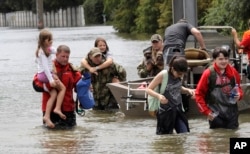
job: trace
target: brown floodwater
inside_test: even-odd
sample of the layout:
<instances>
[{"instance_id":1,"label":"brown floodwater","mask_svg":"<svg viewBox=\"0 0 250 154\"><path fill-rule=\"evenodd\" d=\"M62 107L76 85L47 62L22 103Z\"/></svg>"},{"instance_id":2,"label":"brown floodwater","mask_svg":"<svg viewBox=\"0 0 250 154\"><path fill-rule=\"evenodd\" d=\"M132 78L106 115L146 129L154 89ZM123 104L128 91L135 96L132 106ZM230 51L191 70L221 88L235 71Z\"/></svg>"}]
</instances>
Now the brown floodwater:
<instances>
[{"instance_id":1,"label":"brown floodwater","mask_svg":"<svg viewBox=\"0 0 250 154\"><path fill-rule=\"evenodd\" d=\"M84 117L77 116L77 127L70 130L48 130L42 126L41 99L41 94L33 91L31 82L36 69L34 54L37 46L37 39L39 31L36 29L16 29L0 28L0 87L0 153L16 154L25 153L40 154L63 153L76 154L101 153L105 154L110 153L137 153L141 154L152 153L175 153L180 154L185 153L189 154L199 153L203 154L210 153L229 153L229 142L231 137L250 137L250 124L249 113L241 114L239 119L240 123L239 129L235 130L228 130L222 129L212 130L208 129L208 124L205 117L193 117L189 119L191 133L181 134L165 135L159 136L155 134L156 120L140 117L127 117L121 112L101 112L89 110ZM91 27L71 28L55 28L51 29L54 36L54 45L67 44L71 49L70 61L75 65L79 65L81 60L93 46L95 38L99 36L104 37L107 41L115 61L123 65L128 73L128 80L138 79L136 67L142 57L142 50L146 47L150 45L150 41L142 41L124 38L115 34L115 30L110 26L95 26Z\"/></svg>"}]
</instances>

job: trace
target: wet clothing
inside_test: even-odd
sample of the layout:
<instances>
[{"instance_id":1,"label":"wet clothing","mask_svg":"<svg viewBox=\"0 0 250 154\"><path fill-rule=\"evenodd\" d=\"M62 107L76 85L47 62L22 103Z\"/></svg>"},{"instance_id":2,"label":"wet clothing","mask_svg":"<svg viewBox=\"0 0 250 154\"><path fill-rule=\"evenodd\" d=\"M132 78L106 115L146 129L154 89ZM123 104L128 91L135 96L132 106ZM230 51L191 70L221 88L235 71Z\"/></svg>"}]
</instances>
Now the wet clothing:
<instances>
[{"instance_id":1,"label":"wet clothing","mask_svg":"<svg viewBox=\"0 0 250 154\"><path fill-rule=\"evenodd\" d=\"M229 65L228 64L223 75L220 71L220 70L216 64L215 65L214 63L213 68L216 73L215 86L214 84L212 89L211 86L212 88L210 81L211 83L210 75L211 77L211 71L209 68L204 71L197 86L195 93L196 100L197 106L198 104L199 111L205 115L209 115L212 112L218 112L219 114L214 120L209 122L210 126L210 128L229 128L233 129L238 127L238 108L237 104L238 103L234 104L229 103L229 96L230 92L233 87L232 82L234 82L239 85L239 91L240 99L242 98L243 94L242 90L240 86L240 77L236 69Z\"/></svg>"},{"instance_id":2,"label":"wet clothing","mask_svg":"<svg viewBox=\"0 0 250 154\"><path fill-rule=\"evenodd\" d=\"M70 111L72 112L63 112L63 113L67 118L65 120L61 119L59 115L52 112L51 113L50 117L51 121L55 124L55 128L52 129L69 129L74 127L75 125L76 127L76 115L74 111ZM45 112L43 112L43 117L45 114Z\"/></svg>"},{"instance_id":3,"label":"wet clothing","mask_svg":"<svg viewBox=\"0 0 250 154\"><path fill-rule=\"evenodd\" d=\"M177 106L173 106L173 107L169 104L162 104L160 108L156 114L157 118L157 126L156 133L157 135L166 134L173 134L173 130L175 129L176 133L183 133L191 131L189 129L188 119L182 110L182 108L181 104Z\"/></svg>"},{"instance_id":4,"label":"wet clothing","mask_svg":"<svg viewBox=\"0 0 250 154\"><path fill-rule=\"evenodd\" d=\"M183 22L178 22L169 26L165 29L164 40L164 47L163 52L164 64L166 64L168 65L165 65L165 69L169 69L168 66L169 63L174 55L177 55L185 57L185 53L184 50L186 45L187 37L188 39L189 35L192 35L191 30L191 29L195 27L189 23ZM186 94L182 94L183 102L187 108L185 109L188 110L189 99L187 95Z\"/></svg>"},{"instance_id":5,"label":"wet clothing","mask_svg":"<svg viewBox=\"0 0 250 154\"><path fill-rule=\"evenodd\" d=\"M57 118L57 114L51 113L51 118L52 122L57 123L62 123L59 121L63 121L63 123L69 126L69 127L74 125L71 124L76 124L75 117L75 112L74 114L75 107L75 103L73 97L73 90L75 87L78 80L81 79L81 75L80 72L76 71L71 64L63 65L60 64L56 61L54 61L54 63L57 73L57 75L66 88L66 90L64 98L62 105L62 111L66 116L67 117L66 120L63 120L58 117ZM44 93L42 89L42 85L41 82L39 82L36 76L36 74L34 78L33 85L34 89L39 92L42 92L42 111L45 112L46 110L46 108L47 102L50 97L49 93L45 92Z\"/></svg>"},{"instance_id":6,"label":"wet clothing","mask_svg":"<svg viewBox=\"0 0 250 154\"><path fill-rule=\"evenodd\" d=\"M189 132L189 128L188 121L184 112L182 104L182 98L181 94L182 82L180 78L174 78L172 74L170 72L169 75L168 82L164 95L168 100L168 104L160 104L160 108L158 112L157 113L157 127L156 134L171 134L173 133L173 129L175 129L177 133L180 133Z\"/></svg>"}]
</instances>

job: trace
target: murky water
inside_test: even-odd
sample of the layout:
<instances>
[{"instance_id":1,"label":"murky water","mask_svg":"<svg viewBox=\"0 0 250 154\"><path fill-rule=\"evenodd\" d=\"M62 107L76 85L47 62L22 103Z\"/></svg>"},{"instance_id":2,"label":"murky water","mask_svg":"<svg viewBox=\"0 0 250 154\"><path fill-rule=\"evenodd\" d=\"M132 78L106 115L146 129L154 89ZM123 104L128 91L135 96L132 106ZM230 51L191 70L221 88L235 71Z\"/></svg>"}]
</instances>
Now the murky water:
<instances>
[{"instance_id":1,"label":"murky water","mask_svg":"<svg viewBox=\"0 0 250 154\"><path fill-rule=\"evenodd\" d=\"M112 113L92 111L88 111L84 117L77 116L77 122L78 126L72 130L48 130L42 127L41 98L41 94L34 91L31 85L31 81L36 69L34 61L34 53L37 46L38 29L29 29L19 30L4 28L0 28L0 94L0 153L6 153L10 154L21 153L43 154L50 153L68 153L72 154L87 153L143 153L191 153L229 153L229 137L250 137L250 125L249 113L240 115L240 128L234 131L221 129L215 130L208 129L208 124L205 118L190 118L190 127L191 132L187 134L162 135L162 136L155 135L155 129L156 121L153 119L147 119L139 117L125 117L121 112ZM100 36L106 38L109 46L114 56L115 61L123 65L126 69L128 73L128 80L137 79L136 66L141 61L142 49L148 46L151 42L125 39L116 35L114 30L109 26L98 26L96 27L91 27L55 29L51 29L54 35L54 45L66 44L71 48L72 52L70 60L74 65L79 65L81 60L93 45L96 37Z\"/></svg>"}]
</instances>

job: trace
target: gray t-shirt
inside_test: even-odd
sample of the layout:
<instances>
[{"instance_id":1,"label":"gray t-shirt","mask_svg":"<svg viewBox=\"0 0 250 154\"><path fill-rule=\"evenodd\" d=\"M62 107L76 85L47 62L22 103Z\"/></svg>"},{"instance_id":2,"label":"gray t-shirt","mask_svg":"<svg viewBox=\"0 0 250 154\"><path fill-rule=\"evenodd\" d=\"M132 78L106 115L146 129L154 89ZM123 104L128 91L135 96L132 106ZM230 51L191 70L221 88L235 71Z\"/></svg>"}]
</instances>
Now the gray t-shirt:
<instances>
[{"instance_id":1,"label":"gray t-shirt","mask_svg":"<svg viewBox=\"0 0 250 154\"><path fill-rule=\"evenodd\" d=\"M188 36L192 34L191 31L191 30L194 26L188 23L176 23L166 28L164 36L164 46L169 47L174 47L172 46L180 47L184 49L186 44L186 39L187 41Z\"/></svg>"},{"instance_id":2,"label":"gray t-shirt","mask_svg":"<svg viewBox=\"0 0 250 154\"><path fill-rule=\"evenodd\" d=\"M168 73L168 80L167 87L165 91L164 95L168 100L170 105L173 106L173 105L176 106L182 103L181 91L182 83L181 79L179 78L174 78L174 76L170 73Z\"/></svg>"}]
</instances>

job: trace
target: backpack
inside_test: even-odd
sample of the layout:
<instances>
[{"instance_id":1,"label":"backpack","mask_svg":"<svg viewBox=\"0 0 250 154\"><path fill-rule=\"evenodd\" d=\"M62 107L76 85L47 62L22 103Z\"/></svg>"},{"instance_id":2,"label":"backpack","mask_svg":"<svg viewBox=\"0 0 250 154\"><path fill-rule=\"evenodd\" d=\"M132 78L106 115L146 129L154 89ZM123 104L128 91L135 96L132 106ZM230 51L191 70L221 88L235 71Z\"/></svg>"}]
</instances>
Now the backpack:
<instances>
[{"instance_id":1,"label":"backpack","mask_svg":"<svg viewBox=\"0 0 250 154\"><path fill-rule=\"evenodd\" d=\"M159 100L156 98L150 95L149 94L147 98L148 106L148 110L150 115L154 117L156 116L156 113L160 106L160 100ZM164 93L167 86L168 78L168 71L166 70L161 70L163 71L159 72L163 74L163 79L161 84L160 84L156 87L155 87L154 91L158 93L162 94Z\"/></svg>"}]
</instances>

